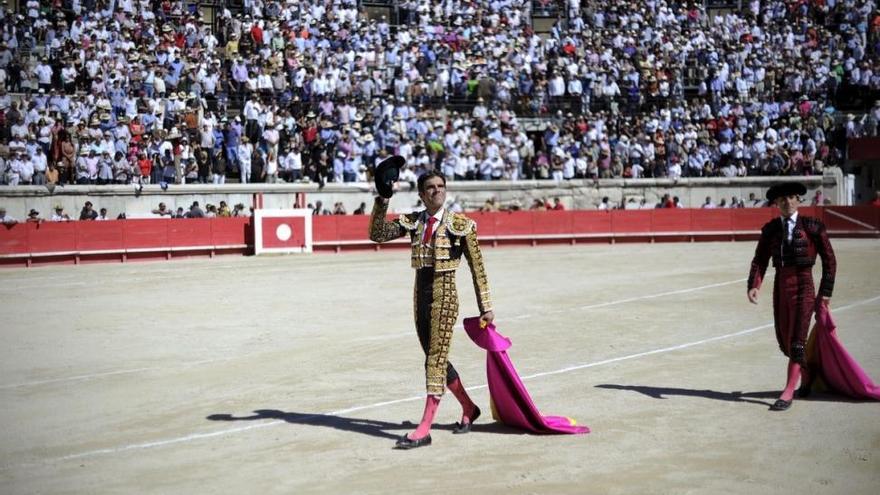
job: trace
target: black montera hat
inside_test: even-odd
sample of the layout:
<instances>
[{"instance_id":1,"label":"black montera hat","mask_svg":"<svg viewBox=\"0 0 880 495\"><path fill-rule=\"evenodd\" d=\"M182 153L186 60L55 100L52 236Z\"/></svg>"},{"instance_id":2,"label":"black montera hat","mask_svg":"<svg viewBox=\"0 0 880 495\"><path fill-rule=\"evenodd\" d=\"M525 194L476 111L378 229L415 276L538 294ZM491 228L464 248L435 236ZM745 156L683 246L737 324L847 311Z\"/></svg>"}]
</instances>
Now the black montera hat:
<instances>
[{"instance_id":1,"label":"black montera hat","mask_svg":"<svg viewBox=\"0 0 880 495\"><path fill-rule=\"evenodd\" d=\"M405 163L405 159L400 156L396 155L385 159L377 167L374 178L377 191L382 198L391 198L393 194L393 183L399 180L400 169Z\"/></svg>"},{"instance_id":2,"label":"black montera hat","mask_svg":"<svg viewBox=\"0 0 880 495\"><path fill-rule=\"evenodd\" d=\"M797 195L802 196L806 194L807 190L806 186L799 182L787 182L783 183L777 184L769 188L766 194L767 201L774 202L778 197L782 197L792 195Z\"/></svg>"}]
</instances>

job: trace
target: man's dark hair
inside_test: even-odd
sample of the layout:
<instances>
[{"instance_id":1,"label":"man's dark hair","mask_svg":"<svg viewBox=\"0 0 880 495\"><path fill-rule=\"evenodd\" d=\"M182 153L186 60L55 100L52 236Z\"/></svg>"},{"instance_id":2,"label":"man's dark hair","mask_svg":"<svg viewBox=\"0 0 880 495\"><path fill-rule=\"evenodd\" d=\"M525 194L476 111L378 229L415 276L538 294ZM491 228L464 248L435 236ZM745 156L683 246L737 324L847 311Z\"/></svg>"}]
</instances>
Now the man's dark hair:
<instances>
[{"instance_id":1,"label":"man's dark hair","mask_svg":"<svg viewBox=\"0 0 880 495\"><path fill-rule=\"evenodd\" d=\"M436 171L430 171L420 176L417 181L417 188L419 193L424 193L425 182L429 179L434 177L438 177L442 179L444 186L446 185L446 179L445 175L440 172Z\"/></svg>"}]
</instances>

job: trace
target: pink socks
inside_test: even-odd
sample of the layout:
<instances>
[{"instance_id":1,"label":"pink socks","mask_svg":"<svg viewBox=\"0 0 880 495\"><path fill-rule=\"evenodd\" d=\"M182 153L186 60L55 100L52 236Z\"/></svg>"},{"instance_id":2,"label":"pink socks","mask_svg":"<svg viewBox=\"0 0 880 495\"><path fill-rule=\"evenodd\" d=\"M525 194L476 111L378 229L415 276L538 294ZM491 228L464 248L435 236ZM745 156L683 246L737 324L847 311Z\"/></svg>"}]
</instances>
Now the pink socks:
<instances>
[{"instance_id":1,"label":"pink socks","mask_svg":"<svg viewBox=\"0 0 880 495\"><path fill-rule=\"evenodd\" d=\"M460 380L457 377L455 380L447 385L449 389L461 404L463 411L461 422L462 425L469 424L476 410L476 406L467 393Z\"/></svg>"},{"instance_id":2,"label":"pink socks","mask_svg":"<svg viewBox=\"0 0 880 495\"><path fill-rule=\"evenodd\" d=\"M414 432L407 435L410 440L418 440L428 435L430 431L434 418L440 402L440 396L432 395L427 395L422 420Z\"/></svg>"},{"instance_id":3,"label":"pink socks","mask_svg":"<svg viewBox=\"0 0 880 495\"><path fill-rule=\"evenodd\" d=\"M796 361L789 361L787 376L787 384L780 397L781 400L790 401L793 399L795 389L798 383L799 378L801 378L801 367Z\"/></svg>"}]
</instances>

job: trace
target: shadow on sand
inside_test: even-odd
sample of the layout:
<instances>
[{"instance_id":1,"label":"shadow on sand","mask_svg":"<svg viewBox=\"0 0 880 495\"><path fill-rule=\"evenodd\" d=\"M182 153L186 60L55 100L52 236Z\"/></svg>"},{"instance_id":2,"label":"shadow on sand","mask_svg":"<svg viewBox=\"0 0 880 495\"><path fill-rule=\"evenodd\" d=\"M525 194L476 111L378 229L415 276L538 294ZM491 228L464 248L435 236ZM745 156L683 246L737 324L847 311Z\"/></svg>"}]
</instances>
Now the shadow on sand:
<instances>
[{"instance_id":1,"label":"shadow on sand","mask_svg":"<svg viewBox=\"0 0 880 495\"><path fill-rule=\"evenodd\" d=\"M697 397L732 402L745 402L769 407L779 395L780 391L743 392L739 391L723 392L707 389L701 390L681 388L661 387L609 384L600 384L595 387L616 390L623 390L637 392L655 399L665 399L669 396L680 396ZM796 401L857 403L872 402L868 400L848 398L826 390L820 391L813 391L807 398L794 397Z\"/></svg>"},{"instance_id":2,"label":"shadow on sand","mask_svg":"<svg viewBox=\"0 0 880 495\"><path fill-rule=\"evenodd\" d=\"M637 392L655 399L665 399L669 396L677 396L700 397L709 399L733 402L743 402L761 405L769 407L778 396L780 391L744 392L739 391L727 392L723 392L707 389L701 390L681 388L661 387L609 384L600 384L595 387L600 388L616 390L623 390ZM760 399L768 399L769 401L762 400Z\"/></svg>"},{"instance_id":3,"label":"shadow on sand","mask_svg":"<svg viewBox=\"0 0 880 495\"><path fill-rule=\"evenodd\" d=\"M396 439L415 428L415 424L409 421L398 423L359 418L353 418L324 414L288 412L271 409L254 410L254 414L245 416L236 416L221 413L208 415L206 419L213 421L242 421L281 420L291 424L307 425L325 427L386 439ZM472 426L472 432L510 434L524 434L525 432L497 423L488 423L482 424L478 422ZM455 425L434 425L431 430L452 430ZM399 433L390 433L397 430Z\"/></svg>"}]
</instances>

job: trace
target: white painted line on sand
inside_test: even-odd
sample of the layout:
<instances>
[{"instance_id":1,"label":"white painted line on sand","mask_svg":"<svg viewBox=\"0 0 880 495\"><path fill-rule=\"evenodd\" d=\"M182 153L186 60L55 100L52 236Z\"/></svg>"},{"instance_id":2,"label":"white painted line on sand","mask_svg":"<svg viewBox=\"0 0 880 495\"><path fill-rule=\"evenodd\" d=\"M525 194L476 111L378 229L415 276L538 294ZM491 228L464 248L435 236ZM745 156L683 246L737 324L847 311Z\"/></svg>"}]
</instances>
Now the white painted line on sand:
<instances>
[{"instance_id":1,"label":"white painted line on sand","mask_svg":"<svg viewBox=\"0 0 880 495\"><path fill-rule=\"evenodd\" d=\"M273 420L268 422L202 433L196 433L179 437L167 439L82 452L52 459L47 459L42 462L50 462L76 459L106 454L115 454L128 451L146 449L243 432L251 430L284 424L285 420ZM708 343L732 338L753 333L759 330L772 327L772 323L766 324L718 336L682 344L609 359L521 377L524 380L565 373L622 361L684 349ZM424 399L423 395L346 408L312 416L317 417L323 415L339 415ZM834 312L841 312L855 307L880 301L880 295L871 298L835 308ZM488 384L484 384L467 388L473 390L486 388Z\"/></svg>"},{"instance_id":2,"label":"white painted line on sand","mask_svg":"<svg viewBox=\"0 0 880 495\"><path fill-rule=\"evenodd\" d=\"M746 281L746 278L739 279L696 287L682 289L616 300L584 306L564 308L556 310L546 311L540 315L544 316L547 314L554 314L593 309L623 304L641 300L652 299L693 292L740 283ZM356 339L355 342L382 340L389 338L395 338L413 335L413 332L398 332L398 333L378 335ZM532 318L536 315L526 313L524 314L496 320L502 322L506 320L520 320ZM462 325L458 324L454 329L461 329Z\"/></svg>"},{"instance_id":3,"label":"white painted line on sand","mask_svg":"<svg viewBox=\"0 0 880 495\"><path fill-rule=\"evenodd\" d=\"M132 369L112 371L105 372L64 377L53 379L25 382L16 384L0 385L0 390L19 388L65 382L74 381L83 381L111 376L128 374L151 371L159 371L168 369L164 367L142 367ZM180 367L189 367L225 361L229 361L237 358L233 356L229 357L215 358L196 361L181 364Z\"/></svg>"},{"instance_id":4,"label":"white painted line on sand","mask_svg":"<svg viewBox=\"0 0 880 495\"><path fill-rule=\"evenodd\" d=\"M102 377L134 373L159 369L154 367L144 367L125 370L121 370L90 374L78 375L52 379L33 381L21 383L4 385L0 386L0 390L16 388L49 384L70 381L86 380L97 377Z\"/></svg>"},{"instance_id":5,"label":"white painted line on sand","mask_svg":"<svg viewBox=\"0 0 880 495\"><path fill-rule=\"evenodd\" d=\"M747 280L743 278L719 283L640 296L612 301L586 306L568 308L549 312L554 313L593 309L648 299L693 292L739 283ZM0 390L4 390L72 381L82 381L110 376L158 370L167 368L149 367L145 367L127 370L121 370L79 375L73 376L3 385L0 385ZM389 334L384 334L354 339L353 342L375 341L412 336L412 331ZM191 366L227 360L232 358L220 358L200 361L193 363L184 364L184 366ZM511 320L518 320L532 318L533 314L525 314L507 318ZM462 325L457 325L455 329L461 329Z\"/></svg>"}]
</instances>

